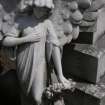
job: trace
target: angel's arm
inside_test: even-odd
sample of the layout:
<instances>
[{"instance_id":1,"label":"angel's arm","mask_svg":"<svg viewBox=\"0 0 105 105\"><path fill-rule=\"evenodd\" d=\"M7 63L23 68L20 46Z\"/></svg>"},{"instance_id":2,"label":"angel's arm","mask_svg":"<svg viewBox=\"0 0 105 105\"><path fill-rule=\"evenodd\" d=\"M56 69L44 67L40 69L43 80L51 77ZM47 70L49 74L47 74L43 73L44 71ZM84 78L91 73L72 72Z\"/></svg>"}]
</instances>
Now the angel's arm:
<instances>
[{"instance_id":1,"label":"angel's arm","mask_svg":"<svg viewBox=\"0 0 105 105\"><path fill-rule=\"evenodd\" d=\"M16 23L5 35L2 41L2 43L4 46L8 46L9 47L18 45L30 42L36 42L40 41L40 37L39 33L34 33L34 35L32 34L33 35L22 36L24 37L19 37L20 33L22 34L22 30L18 28L18 26ZM30 32L30 34L31 34L31 33Z\"/></svg>"},{"instance_id":2,"label":"angel's arm","mask_svg":"<svg viewBox=\"0 0 105 105\"><path fill-rule=\"evenodd\" d=\"M18 45L26 43L32 42L36 43L40 41L40 36L38 35L27 35L29 36L21 37L16 37L8 36L3 39L2 43L4 46L8 46L9 47Z\"/></svg>"}]
</instances>

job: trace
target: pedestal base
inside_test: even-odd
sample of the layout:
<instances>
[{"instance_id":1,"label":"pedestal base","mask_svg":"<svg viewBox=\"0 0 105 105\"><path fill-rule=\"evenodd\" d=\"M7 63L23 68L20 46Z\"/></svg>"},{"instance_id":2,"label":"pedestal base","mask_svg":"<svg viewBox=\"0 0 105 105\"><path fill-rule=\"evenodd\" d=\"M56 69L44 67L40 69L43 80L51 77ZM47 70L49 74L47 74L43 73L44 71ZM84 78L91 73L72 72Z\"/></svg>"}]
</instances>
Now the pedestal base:
<instances>
[{"instance_id":1,"label":"pedestal base","mask_svg":"<svg viewBox=\"0 0 105 105\"><path fill-rule=\"evenodd\" d=\"M105 86L103 85L94 85L83 83L77 83L78 86L76 86L76 90L73 92L65 95L64 97L65 101L65 105L105 105Z\"/></svg>"},{"instance_id":2,"label":"pedestal base","mask_svg":"<svg viewBox=\"0 0 105 105\"><path fill-rule=\"evenodd\" d=\"M105 72L105 54L104 54L105 52L103 50L99 50L99 52L96 48L95 50L93 49L89 49L81 50L83 49L79 50L75 49L76 50L71 49L69 45L66 45L64 48L63 52L62 61L64 75L68 78L71 78L69 77L74 76L82 80L94 83L96 83L100 80L101 76L103 76Z\"/></svg>"}]
</instances>

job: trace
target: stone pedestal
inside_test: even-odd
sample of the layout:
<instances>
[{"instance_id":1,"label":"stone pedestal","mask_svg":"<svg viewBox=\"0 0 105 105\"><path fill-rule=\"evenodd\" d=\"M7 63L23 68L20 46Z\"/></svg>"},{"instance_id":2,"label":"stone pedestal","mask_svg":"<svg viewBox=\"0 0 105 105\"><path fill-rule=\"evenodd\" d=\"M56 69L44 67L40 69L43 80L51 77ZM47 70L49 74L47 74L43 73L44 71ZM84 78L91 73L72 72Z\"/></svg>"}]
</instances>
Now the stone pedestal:
<instances>
[{"instance_id":1,"label":"stone pedestal","mask_svg":"<svg viewBox=\"0 0 105 105\"><path fill-rule=\"evenodd\" d=\"M65 105L105 105L105 85L94 85L83 83L77 83L76 90L74 92L67 94L66 93L64 97L65 99Z\"/></svg>"},{"instance_id":2,"label":"stone pedestal","mask_svg":"<svg viewBox=\"0 0 105 105\"><path fill-rule=\"evenodd\" d=\"M56 88L54 84L53 85L49 85L53 87L48 87L47 90L48 88L47 92L46 90L47 94L46 93L47 96L52 95L49 97L51 98L45 97L52 101L49 102L52 103L50 102L54 103L50 105L105 105L105 84L104 84L105 82L102 81L105 80L105 75L103 79L101 79L101 81L96 84L95 85L84 82L77 82L71 81L71 88L72 86L71 90L70 88L63 90L64 88L63 89L60 85L60 83L58 87L58 84L56 84ZM51 93L48 95L47 95L48 93ZM75 86L74 84L75 82ZM59 87L60 86L60 89Z\"/></svg>"},{"instance_id":3,"label":"stone pedestal","mask_svg":"<svg viewBox=\"0 0 105 105\"><path fill-rule=\"evenodd\" d=\"M76 40L72 40L72 43L76 43L85 44L93 44L94 42L94 33L92 32L80 32L78 38Z\"/></svg>"},{"instance_id":4,"label":"stone pedestal","mask_svg":"<svg viewBox=\"0 0 105 105\"><path fill-rule=\"evenodd\" d=\"M75 49L77 48L72 49L71 50L70 45L66 45L63 50L63 55L62 59L63 71L66 77L71 78L69 77L73 76L80 79L84 81L88 81L93 83L97 83L104 74L105 72L105 52L104 50L100 50L92 48L82 49Z\"/></svg>"}]
</instances>

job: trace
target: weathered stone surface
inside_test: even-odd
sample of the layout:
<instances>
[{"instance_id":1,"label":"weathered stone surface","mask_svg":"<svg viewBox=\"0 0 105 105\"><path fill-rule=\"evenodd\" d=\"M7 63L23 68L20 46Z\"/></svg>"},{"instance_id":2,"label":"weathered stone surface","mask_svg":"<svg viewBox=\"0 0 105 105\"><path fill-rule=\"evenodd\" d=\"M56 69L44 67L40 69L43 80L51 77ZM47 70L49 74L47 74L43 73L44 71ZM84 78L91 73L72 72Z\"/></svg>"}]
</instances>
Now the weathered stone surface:
<instances>
[{"instance_id":1,"label":"weathered stone surface","mask_svg":"<svg viewBox=\"0 0 105 105\"><path fill-rule=\"evenodd\" d=\"M105 0L99 0L101 1L97 0L94 0L92 3L91 7L88 8L88 11L96 11L101 8L105 5Z\"/></svg>"},{"instance_id":2,"label":"weathered stone surface","mask_svg":"<svg viewBox=\"0 0 105 105\"><path fill-rule=\"evenodd\" d=\"M104 50L100 50L92 48L83 48L85 49L81 48L83 49L79 48L75 48L75 50L72 50L70 47L70 45L66 45L63 50L63 55L62 59L63 71L66 77L69 77L74 76L83 80L95 83L99 81L102 75L103 76L105 72L105 65L104 67L105 61L105 52Z\"/></svg>"},{"instance_id":3,"label":"weathered stone surface","mask_svg":"<svg viewBox=\"0 0 105 105\"><path fill-rule=\"evenodd\" d=\"M50 102L54 103L54 105L78 105L78 104L83 105L104 105L105 103L105 86L104 82L105 78L103 78L99 83L95 85L94 83L94 85L92 84L80 82L77 82L71 81L72 86L70 87L74 88L73 91L71 89L67 89L64 91L59 90L63 88L62 87L60 84L56 83L48 87L48 92L51 94L48 94L52 97L45 97L50 100L51 100ZM74 84L75 82L75 86Z\"/></svg>"},{"instance_id":4,"label":"weathered stone surface","mask_svg":"<svg viewBox=\"0 0 105 105\"><path fill-rule=\"evenodd\" d=\"M89 22L93 21L96 21L98 17L98 12L84 12L83 16L85 17L83 19L87 21L91 21Z\"/></svg>"},{"instance_id":5,"label":"weathered stone surface","mask_svg":"<svg viewBox=\"0 0 105 105\"><path fill-rule=\"evenodd\" d=\"M94 43L97 43L98 39L99 40L104 36L105 32L105 27L104 29L105 25L105 24L102 23L105 23L105 17L104 19L105 15L105 7L99 10L99 16L97 22L97 30L98 31L94 32L94 38L95 36L94 41Z\"/></svg>"},{"instance_id":6,"label":"weathered stone surface","mask_svg":"<svg viewBox=\"0 0 105 105\"><path fill-rule=\"evenodd\" d=\"M64 96L65 100L65 105L105 105L105 85L101 84L102 85L95 85L84 83L77 83L76 90L74 92L67 94Z\"/></svg>"},{"instance_id":7,"label":"weathered stone surface","mask_svg":"<svg viewBox=\"0 0 105 105\"><path fill-rule=\"evenodd\" d=\"M98 11L98 15L97 24L95 21L91 22L88 22L83 20L80 25L81 25L81 32L93 32L93 36L91 38L92 42L90 43L85 42L84 39L90 40L87 38L90 37L87 33L86 35L84 34L85 35L81 37L84 37L82 38L83 40L78 42L78 43L85 44L95 44L99 45L97 44L102 45L104 44L101 44L101 40L102 41L104 36L105 28L104 29L105 25L103 24L105 21L105 17L104 19L105 15L105 8L103 8ZM80 38L78 38L75 42L78 40L80 40ZM90 25L91 27L92 28L89 27Z\"/></svg>"}]
</instances>

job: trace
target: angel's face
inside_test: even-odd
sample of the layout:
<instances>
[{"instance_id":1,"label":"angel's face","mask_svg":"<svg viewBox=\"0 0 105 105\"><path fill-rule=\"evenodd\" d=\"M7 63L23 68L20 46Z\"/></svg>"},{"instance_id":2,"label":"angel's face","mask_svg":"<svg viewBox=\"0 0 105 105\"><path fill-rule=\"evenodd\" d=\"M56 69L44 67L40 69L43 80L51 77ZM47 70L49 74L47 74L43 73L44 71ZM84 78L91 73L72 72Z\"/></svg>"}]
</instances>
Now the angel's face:
<instances>
[{"instance_id":1,"label":"angel's face","mask_svg":"<svg viewBox=\"0 0 105 105\"><path fill-rule=\"evenodd\" d=\"M34 7L33 12L33 13L36 18L40 18L49 14L49 9L45 7Z\"/></svg>"}]
</instances>

